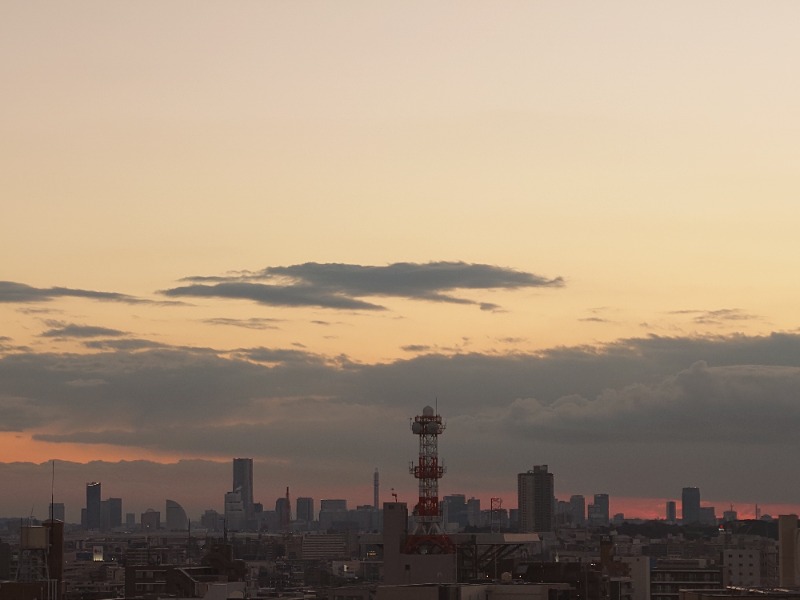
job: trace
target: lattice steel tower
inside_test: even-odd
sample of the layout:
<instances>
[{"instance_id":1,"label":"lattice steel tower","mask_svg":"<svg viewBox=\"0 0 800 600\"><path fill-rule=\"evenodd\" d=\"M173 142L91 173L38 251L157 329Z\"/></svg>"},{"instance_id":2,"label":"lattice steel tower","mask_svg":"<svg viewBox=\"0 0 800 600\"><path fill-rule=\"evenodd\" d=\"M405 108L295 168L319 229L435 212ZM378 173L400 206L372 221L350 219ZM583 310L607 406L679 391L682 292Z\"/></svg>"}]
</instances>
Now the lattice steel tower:
<instances>
[{"instance_id":1,"label":"lattice steel tower","mask_svg":"<svg viewBox=\"0 0 800 600\"><path fill-rule=\"evenodd\" d=\"M410 472L419 482L419 499L414 511L416 526L414 533L407 539L407 551L425 553L435 552L446 553L454 551L454 546L450 540L443 532L441 525L441 517L438 493L438 481L445 472L444 466L440 465L438 455L438 435L444 431L445 427L441 417L429 406L425 406L421 415L417 415L411 422L412 433L419 436L419 455L417 463L410 463Z\"/></svg>"}]
</instances>

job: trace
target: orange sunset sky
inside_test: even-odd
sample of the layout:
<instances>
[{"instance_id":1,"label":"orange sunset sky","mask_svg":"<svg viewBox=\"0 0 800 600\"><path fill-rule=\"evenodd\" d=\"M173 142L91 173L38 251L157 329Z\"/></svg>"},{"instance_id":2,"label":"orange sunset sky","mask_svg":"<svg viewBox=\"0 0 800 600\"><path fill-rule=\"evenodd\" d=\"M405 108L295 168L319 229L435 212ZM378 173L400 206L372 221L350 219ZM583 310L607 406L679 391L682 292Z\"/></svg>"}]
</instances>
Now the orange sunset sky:
<instances>
[{"instance_id":1,"label":"orange sunset sky","mask_svg":"<svg viewBox=\"0 0 800 600\"><path fill-rule=\"evenodd\" d=\"M750 515L756 503L776 514L800 508L800 494L787 475L797 471L800 412L800 269L800 147L800 5L793 1L600 2L209 2L10 1L0 5L0 104L0 476L19 485L20 496L0 496L0 515L28 514L33 503L43 517L49 497L48 461L56 459L68 518L78 518L85 481L102 480L104 496L123 496L125 512L139 512L173 497L197 517L204 508L221 508L234 455L256 460L256 494L268 509L288 484L296 494L371 502L371 473L379 467L385 500L392 487L412 503L416 485L406 468L418 450L407 420L434 402L449 424L439 446L449 469L440 491L516 503L516 473L544 463L555 473L556 495L610 493L613 512L662 517L664 499L678 499L683 486L700 486L704 502Z\"/></svg>"}]
</instances>

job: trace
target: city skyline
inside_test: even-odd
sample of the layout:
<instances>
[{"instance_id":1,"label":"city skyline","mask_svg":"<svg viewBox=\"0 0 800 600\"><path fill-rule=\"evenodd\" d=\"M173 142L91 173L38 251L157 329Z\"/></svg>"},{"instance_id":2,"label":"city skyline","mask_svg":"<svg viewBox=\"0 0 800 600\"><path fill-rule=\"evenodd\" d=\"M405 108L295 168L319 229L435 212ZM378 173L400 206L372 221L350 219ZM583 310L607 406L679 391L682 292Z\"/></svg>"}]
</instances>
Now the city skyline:
<instances>
[{"instance_id":1,"label":"city skyline","mask_svg":"<svg viewBox=\"0 0 800 600\"><path fill-rule=\"evenodd\" d=\"M613 512L662 511L686 486L698 486L709 504L776 507L800 513L800 492L786 474L800 469L800 354L797 150L800 4L778 0L767 8L740 0L648 5L626 0L593 5L545 2L496 5L456 2L251 3L234 10L219 2L117 3L83 0L65 5L15 0L0 5L0 70L5 90L0 118L0 179L3 183L0 289L0 475L33 497L0 498L0 514L26 514L49 501L49 460L58 460L57 481L103 482L103 493L147 503L142 491L115 491L114 470L127 473L127 485L151 483L196 514L179 490L211 508L230 488L230 474L215 478L233 456L253 457L255 496L289 487L300 495L340 497L350 488L363 505L373 502L372 472L380 469L382 498L416 496L406 465L416 454L408 419L434 404L448 423L439 453L449 470L441 492L516 498L515 474L545 463L556 473L555 495L610 493Z\"/></svg>"},{"instance_id":2,"label":"city skyline","mask_svg":"<svg viewBox=\"0 0 800 600\"><path fill-rule=\"evenodd\" d=\"M134 513L137 524L140 515L149 510L164 512L161 508L165 501L175 501L185 508L190 519L199 520L205 510L214 510L223 515L224 499L230 485L218 478L230 480L231 462L185 461L184 467L192 476L176 476L182 464L149 464L145 461L114 463L95 462L88 465L56 461L54 499L56 503L65 507L67 523L81 523L81 510L85 509L90 485L96 490L106 482L102 495L122 503L121 514ZM50 483L52 464L33 465L17 464L10 471L7 465L0 463L0 475L10 488L22 491L9 506L20 507L0 517L31 517L43 519L49 515ZM610 506L609 517L620 512L628 519L664 520L665 502L681 500L681 492L679 488L673 495L664 498L648 497L621 497L596 491L585 491L576 495L589 499L605 496ZM344 499L352 509L362 505L373 506L374 492L371 477L360 486L349 488L342 487L290 489L293 505L299 498L310 499L318 506L325 499ZM254 501L262 505L264 511L273 511L275 502L285 498L286 486L273 489L265 477L258 477L257 462L254 480ZM758 502L752 505L739 504L734 506L741 520L756 518L756 505L760 515L776 516L795 513L797 506L777 503L766 504ZM380 504L397 500L406 503L411 511L417 500L417 490L413 483L409 486L382 490ZM509 510L518 508L519 478L518 474L501 494L502 508ZM491 497L464 488L452 489L446 486L440 497L459 495L480 500L482 508L489 509ZM715 509L717 518L721 518L731 503L704 497L701 504ZM555 479L555 499L567 503L575 498L575 493L559 490L557 473ZM81 482L88 466L94 474L105 473L104 478L95 482ZM175 485L176 477L190 481L188 485ZM154 490L161 490L167 495L163 498L154 497ZM589 505L584 504L584 516L588 518ZM679 521L683 521L682 511L678 511ZM64 477L64 468L69 476Z\"/></svg>"}]
</instances>

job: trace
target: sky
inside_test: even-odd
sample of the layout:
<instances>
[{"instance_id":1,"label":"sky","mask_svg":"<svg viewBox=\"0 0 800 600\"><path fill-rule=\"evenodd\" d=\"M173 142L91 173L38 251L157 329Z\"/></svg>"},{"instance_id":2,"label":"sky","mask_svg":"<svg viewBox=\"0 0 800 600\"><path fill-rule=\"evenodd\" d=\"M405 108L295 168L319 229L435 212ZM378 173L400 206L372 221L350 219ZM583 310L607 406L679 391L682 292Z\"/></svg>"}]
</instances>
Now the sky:
<instances>
[{"instance_id":1,"label":"sky","mask_svg":"<svg viewBox=\"0 0 800 600\"><path fill-rule=\"evenodd\" d=\"M476 1L138 2L8 0L0 5L0 190L0 476L8 493L0 493L0 515L46 515L54 459L56 496L66 503L68 520L78 520L87 481L102 481L104 497L123 497L123 511L138 513L176 499L195 518L206 508L220 509L231 484L231 458L245 456L255 460L255 495L269 510L288 485L293 495L371 503L373 469L381 471L381 500L416 501L416 483L407 468L419 450L408 419L435 405L448 423L438 447L448 470L439 489L516 507L516 474L545 463L555 475L556 495L609 493L612 512L656 517L684 486L700 486L704 503L752 516L756 504L775 514L800 511L798 425L800 421L800 262L798 181L800 149L800 5L793 0L758 3L735 0L679 2Z\"/></svg>"}]
</instances>

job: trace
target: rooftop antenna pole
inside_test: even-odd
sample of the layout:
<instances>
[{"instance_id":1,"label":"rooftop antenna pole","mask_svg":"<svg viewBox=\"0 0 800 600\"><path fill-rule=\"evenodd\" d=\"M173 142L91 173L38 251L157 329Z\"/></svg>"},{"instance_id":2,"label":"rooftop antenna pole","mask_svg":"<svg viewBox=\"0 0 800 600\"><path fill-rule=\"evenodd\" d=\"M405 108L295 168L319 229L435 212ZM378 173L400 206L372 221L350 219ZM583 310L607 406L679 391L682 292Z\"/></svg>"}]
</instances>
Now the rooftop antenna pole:
<instances>
[{"instance_id":1,"label":"rooftop antenna pole","mask_svg":"<svg viewBox=\"0 0 800 600\"><path fill-rule=\"evenodd\" d=\"M54 520L54 488L55 466L55 462L53 458L51 462L52 463L51 486L51 499L49 515L51 523Z\"/></svg>"}]
</instances>

